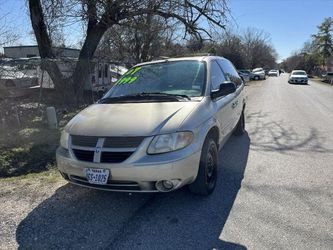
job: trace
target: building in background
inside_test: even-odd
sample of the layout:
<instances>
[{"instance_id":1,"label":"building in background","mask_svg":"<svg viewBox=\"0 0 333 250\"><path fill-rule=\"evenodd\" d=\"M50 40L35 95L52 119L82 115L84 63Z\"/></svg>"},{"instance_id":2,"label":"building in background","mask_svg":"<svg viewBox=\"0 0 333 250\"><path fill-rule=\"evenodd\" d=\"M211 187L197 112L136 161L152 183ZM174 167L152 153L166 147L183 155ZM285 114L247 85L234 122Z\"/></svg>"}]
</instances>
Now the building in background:
<instances>
[{"instance_id":1,"label":"building in background","mask_svg":"<svg viewBox=\"0 0 333 250\"><path fill-rule=\"evenodd\" d=\"M12 58L23 58L40 57L38 47L37 45L32 45L30 46L12 46L4 47L4 53L5 57ZM76 49L69 48L63 47L56 47L52 49L57 58L78 58L79 56L80 50Z\"/></svg>"},{"instance_id":2,"label":"building in background","mask_svg":"<svg viewBox=\"0 0 333 250\"><path fill-rule=\"evenodd\" d=\"M52 80L47 71L43 70L41 63L43 59L40 58L38 47L36 44L32 46L16 46L4 47L5 58L0 60L0 89L21 87L19 88L35 87L53 89L54 85ZM107 58L100 58L103 56L95 56L93 59L89 61L89 77L87 77L84 87L85 90L91 90L99 93L103 93L112 87L114 84L127 70L121 63L112 61ZM55 47L53 51L56 56L54 60L57 64L61 73L65 78L70 76L74 72L79 55L80 50L76 49Z\"/></svg>"}]
</instances>

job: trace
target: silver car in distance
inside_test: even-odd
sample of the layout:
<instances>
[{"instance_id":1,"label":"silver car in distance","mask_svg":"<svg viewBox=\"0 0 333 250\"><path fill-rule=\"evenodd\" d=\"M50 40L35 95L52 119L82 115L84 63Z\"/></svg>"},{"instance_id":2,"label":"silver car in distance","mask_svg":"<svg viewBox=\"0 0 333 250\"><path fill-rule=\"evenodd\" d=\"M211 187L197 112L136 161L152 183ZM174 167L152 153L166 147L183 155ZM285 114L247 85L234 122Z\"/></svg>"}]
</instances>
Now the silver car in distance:
<instances>
[{"instance_id":1,"label":"silver car in distance","mask_svg":"<svg viewBox=\"0 0 333 250\"><path fill-rule=\"evenodd\" d=\"M240 135L244 133L245 125L244 115L245 103L244 84L231 62L222 57L206 56L204 57L188 57L163 60L139 64L130 69L99 101L80 112L69 122L62 133L60 144L56 154L58 168L63 177L71 183L87 187L112 191L139 192L169 192L188 184L191 192L207 196L213 191L216 185L218 166L218 152L231 134Z\"/></svg>"}]
</instances>

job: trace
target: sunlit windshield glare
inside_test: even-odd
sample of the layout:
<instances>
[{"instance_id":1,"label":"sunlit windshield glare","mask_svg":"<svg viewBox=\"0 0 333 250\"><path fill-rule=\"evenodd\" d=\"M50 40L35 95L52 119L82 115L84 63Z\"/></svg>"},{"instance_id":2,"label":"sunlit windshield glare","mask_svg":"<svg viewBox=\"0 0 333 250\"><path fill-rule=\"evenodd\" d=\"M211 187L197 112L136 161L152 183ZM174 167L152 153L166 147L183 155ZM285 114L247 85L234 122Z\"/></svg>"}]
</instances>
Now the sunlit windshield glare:
<instances>
[{"instance_id":1,"label":"sunlit windshield glare","mask_svg":"<svg viewBox=\"0 0 333 250\"><path fill-rule=\"evenodd\" d=\"M186 95L190 97L195 97L203 95L205 79L205 63L203 62L193 60L191 61L179 61L167 62L145 65L132 68L120 79L116 83L104 97L115 97L127 95L133 95L143 93L162 93L180 95Z\"/></svg>"}]
</instances>

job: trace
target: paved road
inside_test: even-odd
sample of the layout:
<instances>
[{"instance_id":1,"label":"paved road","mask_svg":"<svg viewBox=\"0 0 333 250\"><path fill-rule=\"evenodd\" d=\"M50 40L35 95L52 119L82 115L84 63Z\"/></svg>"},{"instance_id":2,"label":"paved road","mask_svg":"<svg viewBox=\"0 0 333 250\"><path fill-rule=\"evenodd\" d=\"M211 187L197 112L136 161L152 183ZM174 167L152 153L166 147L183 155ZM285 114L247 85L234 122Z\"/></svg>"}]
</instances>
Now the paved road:
<instances>
[{"instance_id":1,"label":"paved road","mask_svg":"<svg viewBox=\"0 0 333 250\"><path fill-rule=\"evenodd\" d=\"M241 137L232 137L220 152L221 164L218 187L210 197L200 197L192 195L185 189L173 193L148 195L138 194L125 194L102 192L66 185L62 186L50 197L43 201L20 222L16 229L16 242L22 248L36 249L45 248L152 249L333 249L333 87L310 81L308 86L288 85L286 74L282 76L252 83L248 86L247 127L248 134Z\"/></svg>"}]
</instances>

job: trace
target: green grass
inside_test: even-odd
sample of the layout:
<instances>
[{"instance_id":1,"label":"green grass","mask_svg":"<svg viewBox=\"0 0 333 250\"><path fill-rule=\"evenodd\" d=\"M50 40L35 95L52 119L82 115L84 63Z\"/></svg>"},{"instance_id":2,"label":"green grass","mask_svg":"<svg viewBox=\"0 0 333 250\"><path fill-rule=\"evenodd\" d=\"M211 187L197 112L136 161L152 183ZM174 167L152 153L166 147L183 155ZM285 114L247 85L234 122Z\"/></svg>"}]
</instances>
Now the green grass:
<instances>
[{"instance_id":1,"label":"green grass","mask_svg":"<svg viewBox=\"0 0 333 250\"><path fill-rule=\"evenodd\" d=\"M31 123L29 127L21 128L9 128L0 131L0 178L5 177L18 176L32 173L36 173L49 170L51 168L55 165L55 151L59 144L60 134L60 129L53 130L42 127L38 123L38 126L34 126L35 124Z\"/></svg>"},{"instance_id":2,"label":"green grass","mask_svg":"<svg viewBox=\"0 0 333 250\"><path fill-rule=\"evenodd\" d=\"M2 149L0 157L0 177L5 177L16 176L29 173L34 173L43 171L47 170L51 168L55 165L55 151L57 146L44 144L35 145L29 146L12 148L8 149Z\"/></svg>"},{"instance_id":3,"label":"green grass","mask_svg":"<svg viewBox=\"0 0 333 250\"><path fill-rule=\"evenodd\" d=\"M65 109L61 106L56 108L58 121L60 129L48 129L45 110L50 104L43 103L38 105L39 95L26 97L17 99L14 98L0 99L0 178L8 178L14 176L20 176L33 173L39 173L54 168L55 164L55 151L59 144L60 136L61 131L71 118L87 105L80 106L76 109ZM48 101L52 97L47 96Z\"/></svg>"},{"instance_id":4,"label":"green grass","mask_svg":"<svg viewBox=\"0 0 333 250\"><path fill-rule=\"evenodd\" d=\"M1 134L0 139L0 147L1 151L0 158L0 177L6 177L23 175L25 174L45 171L51 168L55 165L55 151L58 145L60 136L60 130L52 130L44 128L38 128L28 127L30 128L14 129L8 129Z\"/></svg>"}]
</instances>

